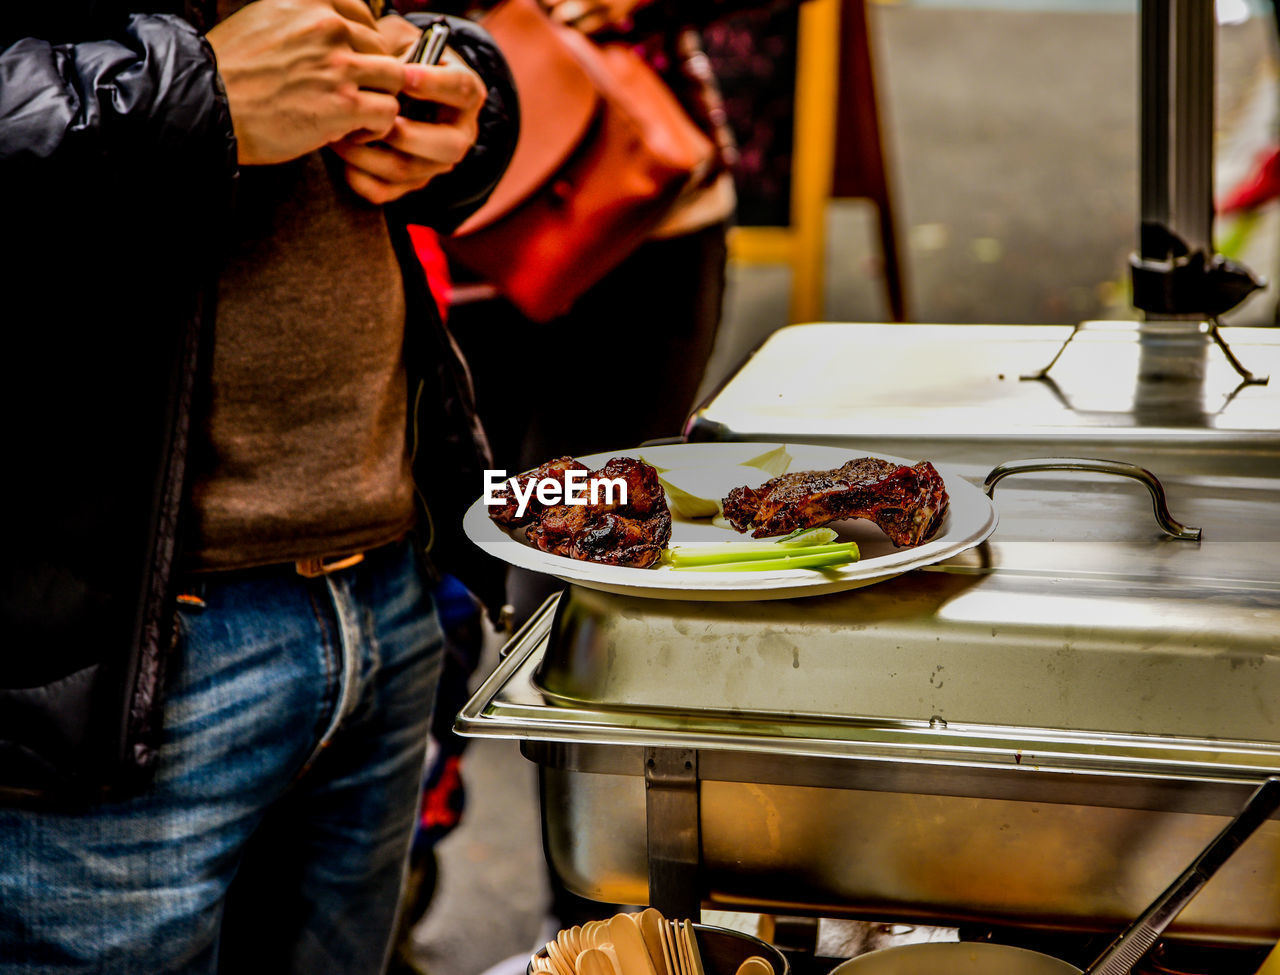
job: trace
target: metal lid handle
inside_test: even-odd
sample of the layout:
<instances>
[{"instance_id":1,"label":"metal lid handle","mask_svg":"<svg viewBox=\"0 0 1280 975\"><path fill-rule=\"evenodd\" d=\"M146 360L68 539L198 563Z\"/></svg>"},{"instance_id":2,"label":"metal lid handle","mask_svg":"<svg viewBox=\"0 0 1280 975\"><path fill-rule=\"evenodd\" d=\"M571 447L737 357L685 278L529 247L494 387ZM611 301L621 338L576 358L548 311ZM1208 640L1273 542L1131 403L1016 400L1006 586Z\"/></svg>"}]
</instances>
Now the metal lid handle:
<instances>
[{"instance_id":1,"label":"metal lid handle","mask_svg":"<svg viewBox=\"0 0 1280 975\"><path fill-rule=\"evenodd\" d=\"M1124 462L1106 460L1075 458L1039 458L1007 461L994 468L986 477L983 488L988 497L994 497L994 486L1005 477L1020 473L1061 471L1070 472L1092 472L1127 477L1143 483L1151 493L1155 518L1160 528L1172 538L1199 541L1202 535L1201 529L1186 526L1173 519L1169 512L1163 486L1156 476L1147 470Z\"/></svg>"}]
</instances>

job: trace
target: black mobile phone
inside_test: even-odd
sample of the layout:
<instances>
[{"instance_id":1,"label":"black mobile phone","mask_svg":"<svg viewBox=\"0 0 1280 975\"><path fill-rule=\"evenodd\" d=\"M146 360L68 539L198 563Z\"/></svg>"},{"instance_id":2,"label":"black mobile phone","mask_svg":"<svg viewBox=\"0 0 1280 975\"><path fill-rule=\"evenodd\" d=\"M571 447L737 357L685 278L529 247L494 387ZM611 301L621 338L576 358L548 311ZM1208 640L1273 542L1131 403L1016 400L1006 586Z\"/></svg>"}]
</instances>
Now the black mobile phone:
<instances>
[{"instance_id":1,"label":"black mobile phone","mask_svg":"<svg viewBox=\"0 0 1280 975\"><path fill-rule=\"evenodd\" d=\"M450 34L450 27L446 22L438 21L423 29L406 62L425 65L436 65L441 59ZM401 94L400 99L400 115L413 120L427 122L435 120L437 105Z\"/></svg>"}]
</instances>

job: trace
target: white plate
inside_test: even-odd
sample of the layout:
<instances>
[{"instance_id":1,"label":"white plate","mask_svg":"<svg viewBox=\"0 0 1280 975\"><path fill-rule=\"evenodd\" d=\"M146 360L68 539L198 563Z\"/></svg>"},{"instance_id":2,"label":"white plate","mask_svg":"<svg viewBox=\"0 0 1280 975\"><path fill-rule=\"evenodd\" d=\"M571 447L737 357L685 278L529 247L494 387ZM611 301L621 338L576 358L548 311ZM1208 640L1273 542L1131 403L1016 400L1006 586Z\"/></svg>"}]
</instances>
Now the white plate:
<instances>
[{"instance_id":1,"label":"white plate","mask_svg":"<svg viewBox=\"0 0 1280 975\"><path fill-rule=\"evenodd\" d=\"M642 569L592 563L546 553L501 529L490 519L482 497L467 511L463 527L469 538L486 552L515 566L552 575L567 582L602 591L658 598L697 600L752 600L816 595L865 586L956 555L983 542L997 526L996 509L983 492L944 467L938 467L951 501L940 530L929 541L912 548L896 549L880 529L867 520L847 520L832 525L843 539L857 542L862 558L856 562L830 570L797 569L751 572L688 572L664 566ZM590 455L578 459L594 471L614 456L641 457L663 468L739 464L780 445L764 443L700 443L666 445ZM869 453L843 448L787 444L786 449L794 457L788 471L833 469ZM671 545L748 539L731 529L717 527L706 520L686 520L673 516ZM896 463L913 464L919 460L883 457ZM771 477L763 470L756 486Z\"/></svg>"}]
</instances>

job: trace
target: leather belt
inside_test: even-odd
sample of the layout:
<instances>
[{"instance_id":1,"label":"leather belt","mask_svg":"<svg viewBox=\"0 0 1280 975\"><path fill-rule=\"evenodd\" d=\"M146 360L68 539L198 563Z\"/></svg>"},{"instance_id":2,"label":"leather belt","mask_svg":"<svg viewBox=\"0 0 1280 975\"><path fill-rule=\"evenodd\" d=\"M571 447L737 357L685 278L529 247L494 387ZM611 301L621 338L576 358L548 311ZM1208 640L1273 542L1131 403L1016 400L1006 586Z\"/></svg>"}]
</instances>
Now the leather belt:
<instances>
[{"instance_id":1,"label":"leather belt","mask_svg":"<svg viewBox=\"0 0 1280 975\"><path fill-rule=\"evenodd\" d=\"M294 564L297 574L309 578L324 576L357 565L365 559L365 552L356 552L343 555L334 555L315 557L297 560Z\"/></svg>"}]
</instances>

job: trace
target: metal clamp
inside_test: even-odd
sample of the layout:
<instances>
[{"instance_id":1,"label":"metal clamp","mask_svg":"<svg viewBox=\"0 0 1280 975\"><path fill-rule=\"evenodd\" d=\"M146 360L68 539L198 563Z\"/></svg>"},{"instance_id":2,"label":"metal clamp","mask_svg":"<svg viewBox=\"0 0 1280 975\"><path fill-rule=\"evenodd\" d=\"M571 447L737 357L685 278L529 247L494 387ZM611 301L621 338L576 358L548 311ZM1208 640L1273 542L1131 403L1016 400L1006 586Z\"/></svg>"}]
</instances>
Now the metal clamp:
<instances>
[{"instance_id":1,"label":"metal clamp","mask_svg":"<svg viewBox=\"0 0 1280 975\"><path fill-rule=\"evenodd\" d=\"M696 750L646 747L644 751L645 767L646 808L649 903L668 917L701 920L700 862L701 858L700 813L698 778L698 754Z\"/></svg>"},{"instance_id":2,"label":"metal clamp","mask_svg":"<svg viewBox=\"0 0 1280 975\"><path fill-rule=\"evenodd\" d=\"M1035 472L1092 472L1127 477L1143 483L1151 493L1155 518L1160 528L1168 535L1176 539L1200 541L1203 530L1186 526L1173 519L1169 512L1163 486L1156 476L1147 470L1124 462L1076 458L1041 458L1009 461L1000 464L987 475L983 487L987 497L994 497L994 486L1005 477L1015 474Z\"/></svg>"}]
</instances>

